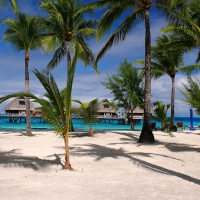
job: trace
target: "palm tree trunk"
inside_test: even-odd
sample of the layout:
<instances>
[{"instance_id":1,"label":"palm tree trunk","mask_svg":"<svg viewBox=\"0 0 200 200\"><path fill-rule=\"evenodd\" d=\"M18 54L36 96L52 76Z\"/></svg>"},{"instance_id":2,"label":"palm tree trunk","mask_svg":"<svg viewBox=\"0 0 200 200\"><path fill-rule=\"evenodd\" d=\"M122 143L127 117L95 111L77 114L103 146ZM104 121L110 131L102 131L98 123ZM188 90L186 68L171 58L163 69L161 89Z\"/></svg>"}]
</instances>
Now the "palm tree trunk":
<instances>
[{"instance_id":1,"label":"palm tree trunk","mask_svg":"<svg viewBox=\"0 0 200 200\"><path fill-rule=\"evenodd\" d=\"M171 96L171 117L170 126L174 125L174 107L175 93L175 73L174 76L171 76L172 83Z\"/></svg>"},{"instance_id":2,"label":"palm tree trunk","mask_svg":"<svg viewBox=\"0 0 200 200\"><path fill-rule=\"evenodd\" d=\"M68 77L69 68L71 64L71 59L69 45L69 41L66 41L66 47L67 61L67 75Z\"/></svg>"},{"instance_id":3,"label":"palm tree trunk","mask_svg":"<svg viewBox=\"0 0 200 200\"><path fill-rule=\"evenodd\" d=\"M70 101L68 102L70 105L65 105L66 111L66 120L67 120L66 124L67 128L65 136L65 150L66 154L65 159L65 164L64 169L72 169L70 162L70 158L69 145L68 141L69 137L70 126L71 122L70 118L71 99L71 93L70 96ZM69 69L71 66L71 59L69 45L69 41L66 41L66 46L67 62L67 82L68 84L69 73Z\"/></svg>"},{"instance_id":4,"label":"palm tree trunk","mask_svg":"<svg viewBox=\"0 0 200 200\"><path fill-rule=\"evenodd\" d=\"M144 120L141 135L140 133L139 143L153 143L155 142L153 133L152 132L150 124L150 118L151 112L150 114L151 106L150 108L151 98L151 67L150 63L151 59L150 57L151 53L151 43L150 26L149 11L150 5L146 8L145 13L145 31L146 29L145 38L145 91L144 110Z\"/></svg>"},{"instance_id":5,"label":"palm tree trunk","mask_svg":"<svg viewBox=\"0 0 200 200\"><path fill-rule=\"evenodd\" d=\"M70 162L70 156L69 158L70 154L69 148L69 144L68 140L69 136L68 131L65 135L64 142L65 140L65 153L66 151L65 160L65 164L63 168L65 169L69 169L72 170L72 168Z\"/></svg>"},{"instance_id":6,"label":"palm tree trunk","mask_svg":"<svg viewBox=\"0 0 200 200\"><path fill-rule=\"evenodd\" d=\"M30 115L30 101L27 97L25 100L26 104L26 126L27 124L26 129L26 135L32 135L31 130ZM29 59L29 54L30 53L26 52L25 57L25 91L28 92L29 92L29 71L28 67Z\"/></svg>"}]
</instances>

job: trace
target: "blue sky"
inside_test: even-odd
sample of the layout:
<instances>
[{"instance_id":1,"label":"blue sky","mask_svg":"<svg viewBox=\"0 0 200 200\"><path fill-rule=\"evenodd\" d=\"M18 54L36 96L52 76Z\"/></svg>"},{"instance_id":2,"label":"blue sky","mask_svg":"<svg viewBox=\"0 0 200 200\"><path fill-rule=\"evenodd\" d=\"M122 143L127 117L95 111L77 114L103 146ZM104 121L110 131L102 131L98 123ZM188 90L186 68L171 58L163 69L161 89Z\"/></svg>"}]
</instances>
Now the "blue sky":
<instances>
[{"instance_id":1,"label":"blue sky","mask_svg":"<svg viewBox=\"0 0 200 200\"><path fill-rule=\"evenodd\" d=\"M83 65L79 62L76 71L73 87L72 98L87 102L96 98L103 99L103 98L112 99L112 96L109 91L102 86L100 82L106 81L107 75L115 74L121 62L126 58L130 62L131 62L139 58L144 58L144 22L142 22L137 24L133 30L128 36L125 41L120 43L107 52L105 56L99 61L100 75L96 74L91 68L84 69ZM24 61L24 52L18 52L13 49L11 45L1 40L6 29L6 26L1 26L0 29L0 86L0 96L24 90L25 89L24 76L24 70L25 66ZM46 55L39 51L31 51L29 64L30 74L30 91L41 98L44 94L44 90L37 79L31 71L34 67L39 70L44 69L51 58L51 55ZM152 80L152 101L162 101L167 104L170 104L171 92L171 80L167 75L156 80ZM182 82L186 83L186 79L185 75L179 73L176 75L175 108L175 115L189 115L189 108L191 107L182 101L184 98L179 91ZM166 25L164 17L160 14L153 10L151 13L151 40L153 45L156 37L161 35L160 29ZM20 11L29 14L43 15L45 13L38 9L39 0L18 0ZM66 60L64 60L54 69L53 73L60 89L64 88L66 81ZM95 40L89 41L90 47L96 55L101 47L102 47L109 35L107 34L99 43ZM197 49L185 55L185 65L192 64L194 63L197 55ZM0 10L0 21L9 16L13 17L14 16L9 6L4 11ZM9 102L9 101L0 104L0 112L5 105ZM100 17L100 11L98 11L95 16ZM195 77L200 78L199 73L194 75ZM92 2L92 0L82 1L85 2Z\"/></svg>"}]
</instances>

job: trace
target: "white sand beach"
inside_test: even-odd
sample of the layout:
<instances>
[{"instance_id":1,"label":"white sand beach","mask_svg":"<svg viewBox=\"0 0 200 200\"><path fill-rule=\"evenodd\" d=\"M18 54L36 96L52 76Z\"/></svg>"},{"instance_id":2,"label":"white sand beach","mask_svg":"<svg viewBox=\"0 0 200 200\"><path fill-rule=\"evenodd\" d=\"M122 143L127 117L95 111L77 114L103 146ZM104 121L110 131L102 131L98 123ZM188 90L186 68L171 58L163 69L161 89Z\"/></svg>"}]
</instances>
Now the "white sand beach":
<instances>
[{"instance_id":1,"label":"white sand beach","mask_svg":"<svg viewBox=\"0 0 200 200\"><path fill-rule=\"evenodd\" d=\"M20 133L0 133L0 200L7 200L11 199L20 200L27 200L31 199L38 200L56 200L60 199L77 200L142 200L146 199L151 200L171 200L188 199L186 200L200 199L200 131L181 131L174 133L176 137L170 137L165 133L158 131L154 131L156 143L152 145L146 145L137 143L140 132L122 131L95 132L95 137L91 138L84 133L74 133L70 140L71 160L73 171L66 170L62 170L62 166L64 162L64 144L62 139L57 137L53 132L32 132L37 135L33 137L20 136Z\"/></svg>"}]
</instances>

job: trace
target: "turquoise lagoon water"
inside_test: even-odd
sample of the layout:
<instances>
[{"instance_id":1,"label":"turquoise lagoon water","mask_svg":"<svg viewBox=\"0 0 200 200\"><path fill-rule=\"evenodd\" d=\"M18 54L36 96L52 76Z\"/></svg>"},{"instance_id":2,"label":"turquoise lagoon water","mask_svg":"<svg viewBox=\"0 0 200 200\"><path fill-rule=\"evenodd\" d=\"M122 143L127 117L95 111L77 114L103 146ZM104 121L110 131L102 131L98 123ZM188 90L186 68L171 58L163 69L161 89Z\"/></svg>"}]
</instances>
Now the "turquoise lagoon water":
<instances>
[{"instance_id":1,"label":"turquoise lagoon water","mask_svg":"<svg viewBox=\"0 0 200 200\"><path fill-rule=\"evenodd\" d=\"M112 123L108 123L108 119L106 122L101 123L97 123L93 124L93 128L96 130L130 130L130 125L121 125L117 123L117 120L112 120ZM9 122L9 119L7 118L2 118L1 121L0 126L0 130L24 130L26 129L26 125L25 121L22 120L21 122ZM51 128L49 124L47 123L42 119L36 118L38 119L31 119L31 128L34 129L43 130L43 129L47 130L51 130ZM77 119L72 119L72 121L75 131L79 131L83 130L84 131L89 129L89 126L84 124L82 124L81 120ZM177 121L182 121L185 127L190 125L190 117L188 116L176 116L175 119L175 125ZM193 125L196 126L199 124L200 124L200 116L196 117L193 117ZM138 123L140 124L135 125L135 130L141 130L142 128L143 120L142 120ZM161 126L161 124L157 122L156 121L156 126Z\"/></svg>"}]
</instances>

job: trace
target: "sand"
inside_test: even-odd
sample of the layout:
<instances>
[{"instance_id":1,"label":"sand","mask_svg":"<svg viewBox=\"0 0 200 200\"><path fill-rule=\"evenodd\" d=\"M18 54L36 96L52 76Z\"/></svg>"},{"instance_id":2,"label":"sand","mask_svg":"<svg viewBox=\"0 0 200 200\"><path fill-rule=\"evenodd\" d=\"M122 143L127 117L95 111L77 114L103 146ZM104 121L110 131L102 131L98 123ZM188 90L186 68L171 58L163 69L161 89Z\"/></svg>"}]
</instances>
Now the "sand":
<instances>
[{"instance_id":1,"label":"sand","mask_svg":"<svg viewBox=\"0 0 200 200\"><path fill-rule=\"evenodd\" d=\"M154 131L156 143L152 145L146 145L137 143L140 132L122 131L95 132L94 138L89 137L89 134L83 133L74 133L71 138L69 143L71 152L71 163L74 171L62 170L62 166L64 162L64 143L62 139L57 137L53 132L32 132L37 135L31 137L21 136L21 133L0 133L0 200L7 200L11 199L20 200L27 200L31 199L38 200L56 200L60 199L77 200L161 200L171 200L188 199L186 200L200 199L200 131L179 131L173 134L177 137L170 137L165 133L158 131Z\"/></svg>"}]
</instances>

